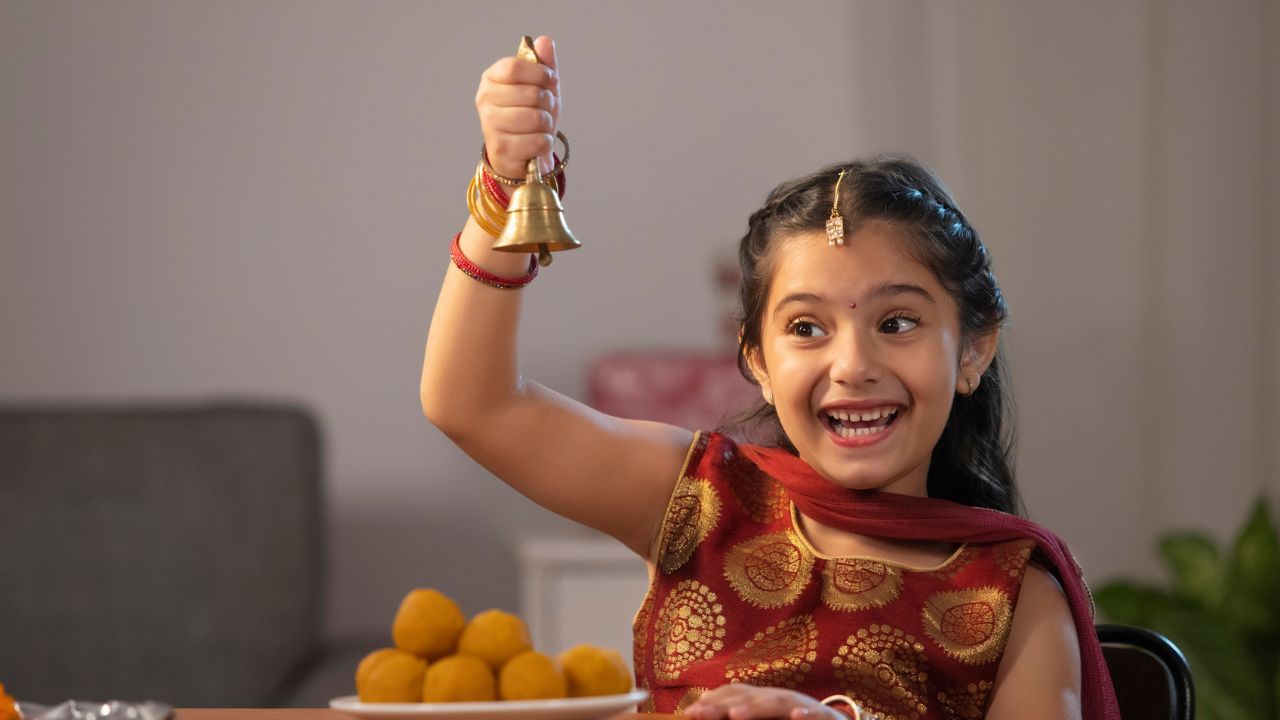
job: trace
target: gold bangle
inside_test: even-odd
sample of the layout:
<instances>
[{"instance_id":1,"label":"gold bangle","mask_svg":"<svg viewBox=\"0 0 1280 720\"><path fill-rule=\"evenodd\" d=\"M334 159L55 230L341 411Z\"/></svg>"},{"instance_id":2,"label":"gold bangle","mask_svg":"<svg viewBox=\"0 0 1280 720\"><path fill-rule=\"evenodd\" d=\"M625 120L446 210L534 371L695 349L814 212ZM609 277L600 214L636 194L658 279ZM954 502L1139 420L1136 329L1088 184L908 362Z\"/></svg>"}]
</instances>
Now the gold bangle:
<instances>
[{"instance_id":1,"label":"gold bangle","mask_svg":"<svg viewBox=\"0 0 1280 720\"><path fill-rule=\"evenodd\" d=\"M508 212L506 207L502 206L497 199L493 198L485 187L482 178L479 177L479 169L475 180L477 187L477 192L479 200L479 204L491 220L496 224L505 224Z\"/></svg>"},{"instance_id":2,"label":"gold bangle","mask_svg":"<svg viewBox=\"0 0 1280 720\"><path fill-rule=\"evenodd\" d=\"M471 217L474 219L481 229L495 239L501 236L501 228L495 228L491 222L481 214L476 205L475 195L477 182L473 177L467 189L467 202Z\"/></svg>"},{"instance_id":3,"label":"gold bangle","mask_svg":"<svg viewBox=\"0 0 1280 720\"><path fill-rule=\"evenodd\" d=\"M519 185L525 182L524 178L514 179L499 174L493 169L488 160L485 145L482 144L480 161L484 171L500 183L513 186ZM569 144L563 132L557 131L556 136L564 146L564 155L547 175L555 176L565 169L569 160L570 150Z\"/></svg>"},{"instance_id":4,"label":"gold bangle","mask_svg":"<svg viewBox=\"0 0 1280 720\"><path fill-rule=\"evenodd\" d=\"M866 717L869 720L874 720L874 716L862 709L860 705L847 695L840 695L838 694L829 696L821 701L821 705L828 706L838 703L847 705L853 712L856 719L861 720Z\"/></svg>"},{"instance_id":5,"label":"gold bangle","mask_svg":"<svg viewBox=\"0 0 1280 720\"><path fill-rule=\"evenodd\" d=\"M478 203L482 212L491 225L498 227L505 227L507 216L507 208L503 206L494 198L490 194L485 185L481 167L478 164L473 180L476 185L476 191L478 198Z\"/></svg>"},{"instance_id":6,"label":"gold bangle","mask_svg":"<svg viewBox=\"0 0 1280 720\"><path fill-rule=\"evenodd\" d=\"M469 212L483 231L495 238L500 237L506 224L508 215L507 209L501 206L496 199L491 196L484 186L481 176L482 169L479 164L475 173L469 183L467 191L467 201ZM548 184L554 191L558 191L558 183L554 175L547 178Z\"/></svg>"},{"instance_id":7,"label":"gold bangle","mask_svg":"<svg viewBox=\"0 0 1280 720\"><path fill-rule=\"evenodd\" d=\"M500 199L493 196L481 175L481 168L478 164L474 180L477 184L481 205L489 211L492 219L501 218L504 223L508 211L507 207L503 206ZM559 194L559 185L555 175L546 177L546 182L551 189Z\"/></svg>"}]
</instances>

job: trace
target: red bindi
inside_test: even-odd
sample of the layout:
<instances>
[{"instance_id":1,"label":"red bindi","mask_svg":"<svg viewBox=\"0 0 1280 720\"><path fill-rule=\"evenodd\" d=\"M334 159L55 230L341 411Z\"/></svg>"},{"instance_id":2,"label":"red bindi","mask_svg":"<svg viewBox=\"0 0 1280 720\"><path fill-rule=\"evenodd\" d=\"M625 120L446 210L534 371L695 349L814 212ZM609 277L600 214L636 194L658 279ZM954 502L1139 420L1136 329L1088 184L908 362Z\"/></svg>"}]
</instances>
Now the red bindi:
<instances>
[{"instance_id":1,"label":"red bindi","mask_svg":"<svg viewBox=\"0 0 1280 720\"><path fill-rule=\"evenodd\" d=\"M857 306L856 303L851 301L849 304L850 309L856 309Z\"/></svg>"}]
</instances>

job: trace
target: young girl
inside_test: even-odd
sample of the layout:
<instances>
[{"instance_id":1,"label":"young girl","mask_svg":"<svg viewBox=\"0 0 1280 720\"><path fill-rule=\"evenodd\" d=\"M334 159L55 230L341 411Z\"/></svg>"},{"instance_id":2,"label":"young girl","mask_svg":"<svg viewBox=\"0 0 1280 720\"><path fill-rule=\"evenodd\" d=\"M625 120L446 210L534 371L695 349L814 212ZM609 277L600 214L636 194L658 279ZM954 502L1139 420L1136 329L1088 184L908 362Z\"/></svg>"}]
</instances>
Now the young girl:
<instances>
[{"instance_id":1,"label":"young girl","mask_svg":"<svg viewBox=\"0 0 1280 720\"><path fill-rule=\"evenodd\" d=\"M652 693L647 710L685 713L698 720L840 717L866 711L882 718L1119 718L1078 569L1057 537L1021 518L1002 423L1006 402L999 336L1006 310L984 246L943 187L928 171L907 159L885 158L833 166L776 188L751 219L740 249L743 274L740 366L762 389L761 421L777 429L776 447L740 446L722 435L606 416L522 377L517 366L517 324L523 287L536 271L530 256L492 251L494 219L481 203L458 237L429 332L420 394L427 417L474 459L537 503L618 539L650 563L652 583L634 624L637 683ZM530 157L549 173L561 105L554 45L544 36L535 43L542 65L511 56L485 70L476 100L491 174L520 179ZM493 178L480 176L476 191L498 200Z\"/></svg>"}]
</instances>

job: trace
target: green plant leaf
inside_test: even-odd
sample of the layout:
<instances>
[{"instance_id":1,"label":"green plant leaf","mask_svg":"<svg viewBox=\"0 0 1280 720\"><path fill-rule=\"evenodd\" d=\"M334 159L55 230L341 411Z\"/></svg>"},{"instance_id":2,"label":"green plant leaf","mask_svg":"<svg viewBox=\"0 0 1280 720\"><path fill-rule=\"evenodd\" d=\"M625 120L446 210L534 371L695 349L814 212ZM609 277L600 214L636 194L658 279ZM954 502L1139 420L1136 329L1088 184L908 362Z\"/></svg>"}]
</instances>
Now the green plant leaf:
<instances>
[{"instance_id":1,"label":"green plant leaf","mask_svg":"<svg viewBox=\"0 0 1280 720\"><path fill-rule=\"evenodd\" d=\"M1280 543L1265 500L1259 499L1248 521L1236 540L1229 559L1223 608L1227 617L1247 631L1273 637L1280 634Z\"/></svg>"},{"instance_id":2,"label":"green plant leaf","mask_svg":"<svg viewBox=\"0 0 1280 720\"><path fill-rule=\"evenodd\" d=\"M1208 720L1261 720L1273 717L1269 714L1274 703L1271 668L1265 670L1254 660L1246 635L1227 624L1222 616L1189 599L1155 588L1126 582L1114 582L1101 587L1095 594L1095 601L1102 612L1112 621L1149 628L1168 636L1187 655L1195 679L1201 718Z\"/></svg>"},{"instance_id":3,"label":"green plant leaf","mask_svg":"<svg viewBox=\"0 0 1280 720\"><path fill-rule=\"evenodd\" d=\"M1182 597L1193 600L1209 608L1217 608L1221 603L1225 586L1226 569L1216 544L1207 534L1195 532L1169 534L1160 541L1160 553L1171 574L1173 592Z\"/></svg>"},{"instance_id":4,"label":"green plant leaf","mask_svg":"<svg viewBox=\"0 0 1280 720\"><path fill-rule=\"evenodd\" d=\"M1196 685L1197 715L1201 720L1280 720L1280 541L1265 501L1258 501L1226 557L1207 537L1198 533L1175 533L1161 540L1160 553L1171 575L1170 590L1131 582L1112 582L1100 587L1094 596L1101 614L1115 622L1150 628L1168 636L1187 655Z\"/></svg>"},{"instance_id":5,"label":"green plant leaf","mask_svg":"<svg viewBox=\"0 0 1280 720\"><path fill-rule=\"evenodd\" d=\"M1148 610L1152 620L1149 627L1167 635L1187 656L1202 704L1207 711L1202 717L1216 717L1227 720L1262 720L1270 717L1273 689L1270 667L1265 670L1253 657L1248 636L1226 624L1221 616L1185 601L1158 601Z\"/></svg>"},{"instance_id":6,"label":"green plant leaf","mask_svg":"<svg viewBox=\"0 0 1280 720\"><path fill-rule=\"evenodd\" d=\"M1114 581L1101 586L1093 592L1094 601L1101 614L1112 622L1143 627L1150 627L1150 609L1158 602L1169 600L1169 594L1165 591L1152 587L1124 581Z\"/></svg>"}]
</instances>

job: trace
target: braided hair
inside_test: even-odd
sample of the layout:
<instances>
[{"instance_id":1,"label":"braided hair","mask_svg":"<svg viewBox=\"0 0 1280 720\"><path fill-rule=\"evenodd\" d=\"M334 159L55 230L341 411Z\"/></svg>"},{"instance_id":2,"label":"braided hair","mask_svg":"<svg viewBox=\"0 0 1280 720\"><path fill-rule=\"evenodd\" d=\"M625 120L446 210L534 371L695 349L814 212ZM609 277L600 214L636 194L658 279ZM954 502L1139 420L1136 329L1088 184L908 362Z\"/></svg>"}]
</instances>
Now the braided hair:
<instances>
[{"instance_id":1,"label":"braided hair","mask_svg":"<svg viewBox=\"0 0 1280 720\"><path fill-rule=\"evenodd\" d=\"M869 221L887 221L907 231L910 255L933 273L958 306L961 334L966 341L997 331L1009 315L985 247L940 180L920 163L906 156L886 155L832 166L805 177L783 183L769 194L764 205L750 216L748 231L740 241L739 256L742 272L740 334L738 363L744 377L755 383L746 359L761 348L763 320L776 260L771 250L776 239L825 230L838 173L845 170L839 201L847 236ZM1012 404L1003 347L999 349L974 393L956 397L944 429L932 453L927 482L928 496L1014 513L1022 510L1013 477L1013 435L1005 416ZM795 447L786 437L773 406L764 403L740 418L738 426L764 433L766 440L795 453Z\"/></svg>"}]
</instances>

